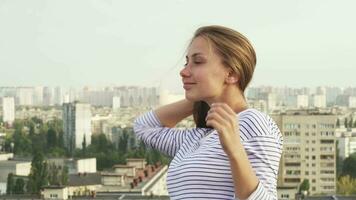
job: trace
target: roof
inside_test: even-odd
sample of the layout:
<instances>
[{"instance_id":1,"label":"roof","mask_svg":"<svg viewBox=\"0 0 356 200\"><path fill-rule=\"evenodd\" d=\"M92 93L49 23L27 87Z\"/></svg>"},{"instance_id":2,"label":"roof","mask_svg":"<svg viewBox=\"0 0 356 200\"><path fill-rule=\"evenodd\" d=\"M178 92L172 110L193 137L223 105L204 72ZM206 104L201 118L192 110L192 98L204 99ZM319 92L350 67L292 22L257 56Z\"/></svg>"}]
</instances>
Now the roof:
<instances>
[{"instance_id":1,"label":"roof","mask_svg":"<svg viewBox=\"0 0 356 200\"><path fill-rule=\"evenodd\" d=\"M69 175L68 186L76 186L93 185L101 185L101 177L100 173L80 173L78 174L71 174Z\"/></svg>"},{"instance_id":2,"label":"roof","mask_svg":"<svg viewBox=\"0 0 356 200\"><path fill-rule=\"evenodd\" d=\"M65 186L59 186L55 185L52 185L48 186L43 186L42 189L63 189L67 187Z\"/></svg>"}]
</instances>

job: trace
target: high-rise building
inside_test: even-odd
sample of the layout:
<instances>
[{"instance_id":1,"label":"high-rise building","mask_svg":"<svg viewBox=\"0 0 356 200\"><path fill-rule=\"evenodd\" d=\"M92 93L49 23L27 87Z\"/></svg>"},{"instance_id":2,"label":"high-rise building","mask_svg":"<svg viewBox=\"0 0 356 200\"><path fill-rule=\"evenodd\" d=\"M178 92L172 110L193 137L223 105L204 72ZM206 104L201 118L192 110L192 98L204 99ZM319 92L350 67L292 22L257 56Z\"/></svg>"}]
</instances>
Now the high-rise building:
<instances>
[{"instance_id":1,"label":"high-rise building","mask_svg":"<svg viewBox=\"0 0 356 200\"><path fill-rule=\"evenodd\" d=\"M298 187L304 179L308 179L310 184L310 194L335 194L336 190L336 144L335 129L336 117L335 115L308 110L296 110L274 115L272 117L276 122L283 135L284 139L283 152L280 164L278 179L278 187Z\"/></svg>"},{"instance_id":2,"label":"high-rise building","mask_svg":"<svg viewBox=\"0 0 356 200\"><path fill-rule=\"evenodd\" d=\"M114 96L112 100L112 108L114 111L120 108L121 106L120 97L118 96Z\"/></svg>"},{"instance_id":3,"label":"high-rise building","mask_svg":"<svg viewBox=\"0 0 356 200\"><path fill-rule=\"evenodd\" d=\"M43 89L45 89L41 86L36 86L38 87L34 87L33 90L33 104L36 105L43 105L43 91L44 93Z\"/></svg>"},{"instance_id":4,"label":"high-rise building","mask_svg":"<svg viewBox=\"0 0 356 200\"><path fill-rule=\"evenodd\" d=\"M2 100L2 105L3 121L9 125L11 126L15 119L15 104L14 97L3 97Z\"/></svg>"},{"instance_id":5,"label":"high-rise building","mask_svg":"<svg viewBox=\"0 0 356 200\"><path fill-rule=\"evenodd\" d=\"M63 92L61 87L56 87L54 90L54 98L53 98L55 106L56 105L62 105L63 101Z\"/></svg>"},{"instance_id":6,"label":"high-rise building","mask_svg":"<svg viewBox=\"0 0 356 200\"><path fill-rule=\"evenodd\" d=\"M32 87L20 87L22 88L17 88L17 92L16 96L18 100L17 103L19 105L24 105L29 106L33 105L34 101L33 102L34 91Z\"/></svg>"},{"instance_id":7,"label":"high-rise building","mask_svg":"<svg viewBox=\"0 0 356 200\"><path fill-rule=\"evenodd\" d=\"M312 99L312 105L317 108L325 108L326 106L326 96L322 94L320 95L312 95L311 101Z\"/></svg>"},{"instance_id":8,"label":"high-rise building","mask_svg":"<svg viewBox=\"0 0 356 200\"><path fill-rule=\"evenodd\" d=\"M86 145L91 144L91 109L90 104L74 102L75 103L63 103L63 120L64 140L64 144L67 149L71 152L76 148L82 149L84 140Z\"/></svg>"},{"instance_id":9,"label":"high-rise building","mask_svg":"<svg viewBox=\"0 0 356 200\"><path fill-rule=\"evenodd\" d=\"M50 87L44 87L43 90L43 105L48 106L54 105L53 104L53 89Z\"/></svg>"},{"instance_id":10,"label":"high-rise building","mask_svg":"<svg viewBox=\"0 0 356 200\"><path fill-rule=\"evenodd\" d=\"M352 129L348 131L345 129L346 131L341 134L339 138L338 136L338 142L339 158L341 158L343 160L351 155L351 154L356 153L356 133L353 134L353 133Z\"/></svg>"},{"instance_id":11,"label":"high-rise building","mask_svg":"<svg viewBox=\"0 0 356 200\"><path fill-rule=\"evenodd\" d=\"M307 95L297 95L297 108L308 108L308 101L309 103L308 97Z\"/></svg>"},{"instance_id":12,"label":"high-rise building","mask_svg":"<svg viewBox=\"0 0 356 200\"><path fill-rule=\"evenodd\" d=\"M350 96L348 100L348 107L351 108L356 108L356 96Z\"/></svg>"}]
</instances>

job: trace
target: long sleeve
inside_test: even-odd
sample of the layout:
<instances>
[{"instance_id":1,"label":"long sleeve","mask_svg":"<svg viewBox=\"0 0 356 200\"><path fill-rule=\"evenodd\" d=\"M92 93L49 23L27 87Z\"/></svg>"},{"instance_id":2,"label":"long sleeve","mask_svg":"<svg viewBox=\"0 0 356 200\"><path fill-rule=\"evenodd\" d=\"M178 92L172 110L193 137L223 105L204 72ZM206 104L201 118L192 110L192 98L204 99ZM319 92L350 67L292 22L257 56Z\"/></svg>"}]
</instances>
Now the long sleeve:
<instances>
[{"instance_id":1,"label":"long sleeve","mask_svg":"<svg viewBox=\"0 0 356 200\"><path fill-rule=\"evenodd\" d=\"M259 180L258 188L248 197L248 200L277 200L277 183L279 163L282 152L283 139L277 126L270 117L260 112L246 112L240 121L240 134L241 138L244 138L243 143L246 152L251 165L255 173Z\"/></svg>"},{"instance_id":2,"label":"long sleeve","mask_svg":"<svg viewBox=\"0 0 356 200\"><path fill-rule=\"evenodd\" d=\"M169 156L174 157L182 145L186 141L197 141L202 137L204 133L204 129L199 128L183 129L163 127L161 123L156 115L153 110L152 110L140 116L135 119L133 128L137 138L143 141L147 145Z\"/></svg>"}]
</instances>

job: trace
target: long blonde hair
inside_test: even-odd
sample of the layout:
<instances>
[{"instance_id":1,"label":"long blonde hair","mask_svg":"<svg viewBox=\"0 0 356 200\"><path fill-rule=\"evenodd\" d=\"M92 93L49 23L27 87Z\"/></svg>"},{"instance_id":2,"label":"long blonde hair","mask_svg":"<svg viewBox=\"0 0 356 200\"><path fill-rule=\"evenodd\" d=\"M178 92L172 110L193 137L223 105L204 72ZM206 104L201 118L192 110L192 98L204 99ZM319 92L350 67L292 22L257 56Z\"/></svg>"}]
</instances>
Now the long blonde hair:
<instances>
[{"instance_id":1,"label":"long blonde hair","mask_svg":"<svg viewBox=\"0 0 356 200\"><path fill-rule=\"evenodd\" d=\"M255 52L251 44L247 38L240 33L232 29L226 27L214 25L212 26L204 26L197 29L191 41L198 37L202 37L205 38L220 57L224 66L230 68L233 72L237 74L238 78L237 84L243 95L245 90L252 79L253 74L257 61ZM210 108L209 105L202 101L198 101L200 102L195 102L193 114L194 120L198 128L199 127L206 127L205 120L207 113Z\"/></svg>"}]
</instances>

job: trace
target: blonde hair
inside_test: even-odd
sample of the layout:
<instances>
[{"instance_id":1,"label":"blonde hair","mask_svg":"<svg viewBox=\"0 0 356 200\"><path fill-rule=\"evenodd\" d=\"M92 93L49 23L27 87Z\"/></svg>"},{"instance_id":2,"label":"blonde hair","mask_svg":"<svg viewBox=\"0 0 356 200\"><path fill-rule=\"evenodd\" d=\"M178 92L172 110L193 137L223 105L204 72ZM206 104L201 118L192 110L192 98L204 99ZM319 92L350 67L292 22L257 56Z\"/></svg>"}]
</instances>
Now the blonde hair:
<instances>
[{"instance_id":1,"label":"blonde hair","mask_svg":"<svg viewBox=\"0 0 356 200\"><path fill-rule=\"evenodd\" d=\"M192 41L198 37L202 37L206 39L217 53L219 54L222 60L224 66L231 68L237 75L239 80L238 85L242 92L244 92L246 88L252 79L252 78L256 63L256 55L254 50L251 44L247 38L240 33L232 29L226 27L214 25L212 26L207 26L201 27L197 29L193 36Z\"/></svg>"},{"instance_id":2,"label":"blonde hair","mask_svg":"<svg viewBox=\"0 0 356 200\"><path fill-rule=\"evenodd\" d=\"M254 50L248 39L240 33L232 29L226 27L213 25L215 26L207 26L201 27L195 32L191 42L198 37L202 37L206 39L211 47L221 56L222 62L225 67L231 68L233 72L237 74L238 78L238 86L242 93L243 98L244 96L244 92L250 82L252 78L256 63L256 55ZM193 117L197 127L212 128L207 126L205 119L210 108L206 102L202 101L194 102Z\"/></svg>"}]
</instances>

